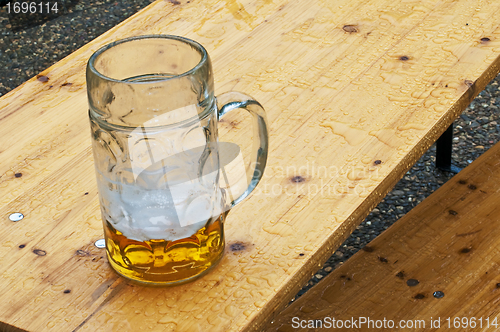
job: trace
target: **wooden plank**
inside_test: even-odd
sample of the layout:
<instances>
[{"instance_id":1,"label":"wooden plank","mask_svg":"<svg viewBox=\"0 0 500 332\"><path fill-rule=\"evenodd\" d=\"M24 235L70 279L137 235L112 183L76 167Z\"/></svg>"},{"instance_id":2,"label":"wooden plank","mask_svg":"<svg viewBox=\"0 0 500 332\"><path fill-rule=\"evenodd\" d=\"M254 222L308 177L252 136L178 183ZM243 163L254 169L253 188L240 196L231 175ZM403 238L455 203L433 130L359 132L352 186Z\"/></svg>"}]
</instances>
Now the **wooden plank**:
<instances>
[{"instance_id":1,"label":"wooden plank","mask_svg":"<svg viewBox=\"0 0 500 332\"><path fill-rule=\"evenodd\" d=\"M322 1L277 0L273 1L158 1L0 99L0 215L4 232L0 233L1 321L29 331L77 331L137 330L151 326L151 330L208 331L256 330L281 308L334 250L483 87L500 71L500 24L495 15L500 9L500 3L493 0ZM261 184L251 198L231 211L226 225L227 253L218 267L211 273L193 283L169 289L152 289L128 284L114 274L108 266L103 252L92 245L102 234L90 144L84 71L87 59L99 46L129 35L167 33L191 37L206 46L213 61L217 93L234 90L250 93L266 107L270 123L271 147L269 165ZM240 141L249 139L239 131L236 118L221 125L222 140ZM13 212L22 212L26 218L14 224L7 218Z\"/></svg>"},{"instance_id":2,"label":"wooden plank","mask_svg":"<svg viewBox=\"0 0 500 332\"><path fill-rule=\"evenodd\" d=\"M500 270L500 161L500 144L496 144L476 161L453 178L354 256L278 315L274 323L267 326L263 331L296 331L300 323L304 328L300 331L317 331L315 320L326 319L324 327L330 326L332 317L340 321L356 321L359 332L376 328L368 325L368 319L360 326L359 317L370 318L373 322L386 320L386 329L394 322L394 330L435 330L492 331L497 329L500 316L500 281L498 277ZM401 320L405 323L420 321L420 327L411 329L397 328ZM466 325L475 321L476 326ZM440 327L435 322L440 321Z\"/></svg>"}]
</instances>

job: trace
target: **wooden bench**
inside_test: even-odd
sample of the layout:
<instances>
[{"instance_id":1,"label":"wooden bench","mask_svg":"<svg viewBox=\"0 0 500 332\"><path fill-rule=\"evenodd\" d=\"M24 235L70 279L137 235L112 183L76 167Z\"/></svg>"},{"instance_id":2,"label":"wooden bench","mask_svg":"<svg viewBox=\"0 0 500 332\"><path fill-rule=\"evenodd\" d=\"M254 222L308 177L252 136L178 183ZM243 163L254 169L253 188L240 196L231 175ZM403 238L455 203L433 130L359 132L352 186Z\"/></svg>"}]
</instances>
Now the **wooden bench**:
<instances>
[{"instance_id":1,"label":"wooden bench","mask_svg":"<svg viewBox=\"0 0 500 332\"><path fill-rule=\"evenodd\" d=\"M291 331L302 330L317 331L321 320L325 327L332 323L331 318L335 318L336 324L357 321L359 330L372 330L383 323L388 329L391 319L396 329L401 320L406 324L413 324L413 330L427 330L438 327L437 320L442 330L495 330L500 324L500 254L500 144L497 144L448 182L340 267L311 289L277 316L274 322L267 327L266 331ZM360 321L367 321L359 326Z\"/></svg>"}]
</instances>

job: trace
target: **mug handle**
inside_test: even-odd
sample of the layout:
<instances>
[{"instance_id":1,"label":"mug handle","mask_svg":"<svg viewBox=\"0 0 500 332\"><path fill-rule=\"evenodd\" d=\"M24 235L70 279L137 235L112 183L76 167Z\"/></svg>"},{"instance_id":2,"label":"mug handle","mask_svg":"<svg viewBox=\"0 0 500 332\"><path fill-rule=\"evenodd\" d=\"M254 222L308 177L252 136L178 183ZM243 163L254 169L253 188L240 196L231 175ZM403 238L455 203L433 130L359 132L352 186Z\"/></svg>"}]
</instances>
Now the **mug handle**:
<instances>
[{"instance_id":1,"label":"mug handle","mask_svg":"<svg viewBox=\"0 0 500 332\"><path fill-rule=\"evenodd\" d=\"M255 188L261 179L266 165L268 152L268 134L266 114L261 104L248 95L238 92L227 92L216 97L218 113L218 122L223 116L236 109L243 109L249 112L253 119L253 127L254 139L252 151L252 156L251 160L254 161L255 167L246 167L246 174L248 186L244 192L231 202L231 208L246 198Z\"/></svg>"}]
</instances>

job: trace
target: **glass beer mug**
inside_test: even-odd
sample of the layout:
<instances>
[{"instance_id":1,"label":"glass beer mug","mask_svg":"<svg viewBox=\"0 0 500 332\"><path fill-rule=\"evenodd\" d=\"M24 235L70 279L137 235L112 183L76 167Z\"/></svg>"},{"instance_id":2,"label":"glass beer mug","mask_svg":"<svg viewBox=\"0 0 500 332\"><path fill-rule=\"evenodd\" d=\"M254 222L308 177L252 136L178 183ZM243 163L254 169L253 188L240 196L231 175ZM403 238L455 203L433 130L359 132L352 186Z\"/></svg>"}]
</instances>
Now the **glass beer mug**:
<instances>
[{"instance_id":1,"label":"glass beer mug","mask_svg":"<svg viewBox=\"0 0 500 332\"><path fill-rule=\"evenodd\" d=\"M250 97L239 92L229 92L214 98L212 68L208 53L199 43L182 37L165 35L132 37L112 43L96 51L88 62L86 76L93 151L108 260L113 269L124 277L147 284L166 285L180 284L201 276L218 263L224 252L224 224L228 211L250 193L261 179L267 159L268 137L265 114L261 105ZM254 126L253 145L250 166L245 164L236 144L218 142L217 125L220 118L231 111L240 108L250 112Z\"/></svg>"}]
</instances>

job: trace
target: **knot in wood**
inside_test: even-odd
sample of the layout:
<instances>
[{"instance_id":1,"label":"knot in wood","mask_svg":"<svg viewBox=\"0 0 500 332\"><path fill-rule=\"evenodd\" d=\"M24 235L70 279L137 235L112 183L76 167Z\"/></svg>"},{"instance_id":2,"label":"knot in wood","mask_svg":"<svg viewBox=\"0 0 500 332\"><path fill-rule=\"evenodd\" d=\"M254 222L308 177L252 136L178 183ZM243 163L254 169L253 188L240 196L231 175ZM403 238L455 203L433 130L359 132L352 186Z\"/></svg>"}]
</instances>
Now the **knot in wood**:
<instances>
[{"instance_id":1,"label":"knot in wood","mask_svg":"<svg viewBox=\"0 0 500 332\"><path fill-rule=\"evenodd\" d=\"M46 251L39 249L35 249L34 248L33 253L39 256L45 256L47 254Z\"/></svg>"},{"instance_id":2,"label":"knot in wood","mask_svg":"<svg viewBox=\"0 0 500 332\"><path fill-rule=\"evenodd\" d=\"M235 242L230 245L230 250L235 251L242 251L246 249L247 247L247 245L245 243L241 242Z\"/></svg>"},{"instance_id":3,"label":"knot in wood","mask_svg":"<svg viewBox=\"0 0 500 332\"><path fill-rule=\"evenodd\" d=\"M296 183L300 183L305 181L305 178L301 176L295 176L290 179L292 183L293 182Z\"/></svg>"},{"instance_id":4,"label":"knot in wood","mask_svg":"<svg viewBox=\"0 0 500 332\"><path fill-rule=\"evenodd\" d=\"M359 29L357 25L344 25L343 28L344 31L350 33L355 33L359 32Z\"/></svg>"},{"instance_id":5,"label":"knot in wood","mask_svg":"<svg viewBox=\"0 0 500 332\"><path fill-rule=\"evenodd\" d=\"M43 83L45 83L49 81L49 77L48 77L44 75L39 75L41 76L37 76L37 80Z\"/></svg>"}]
</instances>

